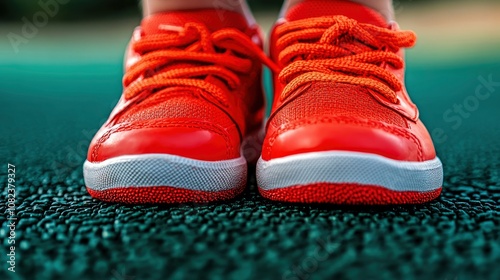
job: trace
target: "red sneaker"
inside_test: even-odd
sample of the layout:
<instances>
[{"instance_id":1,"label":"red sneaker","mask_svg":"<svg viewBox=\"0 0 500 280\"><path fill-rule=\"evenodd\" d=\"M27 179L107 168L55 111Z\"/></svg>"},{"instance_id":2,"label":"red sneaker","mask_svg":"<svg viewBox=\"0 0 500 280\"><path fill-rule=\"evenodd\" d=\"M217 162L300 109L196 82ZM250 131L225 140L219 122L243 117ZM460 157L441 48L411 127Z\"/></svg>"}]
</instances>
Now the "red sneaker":
<instances>
[{"instance_id":1,"label":"red sneaker","mask_svg":"<svg viewBox=\"0 0 500 280\"><path fill-rule=\"evenodd\" d=\"M247 177L247 162L242 153L244 141L261 128L263 115L263 96L261 88L261 60L268 60L260 48L261 36L257 26L251 26L244 17L234 12L208 9L156 14L143 20L142 25L136 29L128 49L123 96L109 118L91 142L84 170L85 183L91 196L106 201L132 203L166 203L205 202L233 198L245 189ZM260 155L259 151L252 154Z\"/></svg>"},{"instance_id":2,"label":"red sneaker","mask_svg":"<svg viewBox=\"0 0 500 280\"><path fill-rule=\"evenodd\" d=\"M349 204L410 204L427 202L440 195L443 177L442 164L436 156L431 138L418 116L418 110L409 98L404 85L404 64L402 48L413 46L416 36L410 31L400 31L396 23L387 24L384 18L374 11L361 5L347 1L309 0L293 7L274 28L271 35L271 57L282 69L274 79L275 96L271 115L269 119L261 157L257 166L257 177L260 193L267 198L280 201L294 202Z\"/></svg>"}]
</instances>

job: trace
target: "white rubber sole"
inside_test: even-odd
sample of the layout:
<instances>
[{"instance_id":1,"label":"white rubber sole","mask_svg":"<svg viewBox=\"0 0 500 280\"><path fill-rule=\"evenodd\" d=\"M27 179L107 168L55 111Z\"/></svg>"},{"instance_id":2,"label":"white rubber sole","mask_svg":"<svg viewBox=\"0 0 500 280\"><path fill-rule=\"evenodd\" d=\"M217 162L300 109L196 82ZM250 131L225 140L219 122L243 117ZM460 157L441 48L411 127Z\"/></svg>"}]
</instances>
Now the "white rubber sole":
<instances>
[{"instance_id":1,"label":"white rubber sole","mask_svg":"<svg viewBox=\"0 0 500 280\"><path fill-rule=\"evenodd\" d=\"M97 163L86 161L83 167L84 179L86 186L90 189L98 191L103 191L117 188L136 187L145 187L166 186L199 191L214 192L234 189L246 184L247 176L247 163L244 157L229 160L219 161L206 161L196 160L178 156L166 154L145 154L143 155L132 155L122 156L110 159Z\"/></svg>"},{"instance_id":2,"label":"white rubber sole","mask_svg":"<svg viewBox=\"0 0 500 280\"><path fill-rule=\"evenodd\" d=\"M295 155L266 161L260 158L257 164L257 182L260 189L271 190L294 186L321 183L349 183L380 186L393 191L404 191L427 192L441 188L443 181L443 171L441 162L437 157L432 160L420 162L399 161L372 154L340 151L332 151L328 152L320 152Z\"/></svg>"}]
</instances>

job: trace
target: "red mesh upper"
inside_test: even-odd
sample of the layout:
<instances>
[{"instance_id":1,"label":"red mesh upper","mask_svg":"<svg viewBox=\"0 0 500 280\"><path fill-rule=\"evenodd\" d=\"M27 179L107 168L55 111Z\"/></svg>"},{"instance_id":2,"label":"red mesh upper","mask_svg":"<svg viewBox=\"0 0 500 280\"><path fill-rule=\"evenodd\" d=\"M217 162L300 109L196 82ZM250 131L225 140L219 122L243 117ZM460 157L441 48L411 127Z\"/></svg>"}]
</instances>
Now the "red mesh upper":
<instances>
[{"instance_id":1,"label":"red mesh upper","mask_svg":"<svg viewBox=\"0 0 500 280\"><path fill-rule=\"evenodd\" d=\"M245 18L239 13L221 9L200 9L198 10L193 10L177 11L169 13L157 14L144 18L141 24L141 27L145 34L164 32L159 26L164 25L183 26L187 22L197 22L206 25L212 32L224 28L232 27L241 30L239 31L244 31L248 28L248 24Z\"/></svg>"},{"instance_id":2,"label":"red mesh upper","mask_svg":"<svg viewBox=\"0 0 500 280\"><path fill-rule=\"evenodd\" d=\"M304 1L291 7L286 13L285 18L289 21L291 21L308 18L317 17L328 15L343 15L361 22L371 24L382 27L387 26L386 20L377 12L367 7L360 4L345 0L304 0Z\"/></svg>"},{"instance_id":3,"label":"red mesh upper","mask_svg":"<svg viewBox=\"0 0 500 280\"><path fill-rule=\"evenodd\" d=\"M392 125L407 127L406 121L401 115L377 102L363 87L346 84L341 84L317 83L315 82L303 93L296 98L292 100L275 114L270 123L273 127L278 127L284 124L315 116L355 116L361 119L365 119L378 121ZM344 15L360 22L367 23L383 27L387 25L386 20L377 12L363 5L349 1L337 0L306 0L291 7L283 17L289 21L329 15Z\"/></svg>"},{"instance_id":4,"label":"red mesh upper","mask_svg":"<svg viewBox=\"0 0 500 280\"><path fill-rule=\"evenodd\" d=\"M383 122L388 124L406 127L407 125L406 120L399 114L385 107L379 103L362 87L345 84L312 83L305 93L301 94L276 113L276 114L271 120L271 125L278 127L284 124L311 117L322 116L329 116L333 117L342 116L355 116L358 118Z\"/></svg>"},{"instance_id":5,"label":"red mesh upper","mask_svg":"<svg viewBox=\"0 0 500 280\"><path fill-rule=\"evenodd\" d=\"M167 119L172 120L186 118L208 121L226 128L232 126L235 120L230 118L235 110L246 112L258 111L263 105L262 97L257 89L254 93L254 84L259 82L259 73L252 73L241 79L241 92L228 92L228 94L240 94L242 102L238 104L231 104L230 108L224 110L209 102L198 94L196 88L182 87L169 88L151 95L136 105L132 106L118 118L116 122L131 122L155 119ZM145 35L168 32L162 25L183 27L186 22L197 22L206 25L212 32L224 28L235 28L248 34L252 32L249 28L247 21L241 14L225 10L201 9L158 14L147 17L141 22L141 29ZM214 84L223 85L222 81L209 77ZM240 128L248 127L242 123L235 123Z\"/></svg>"},{"instance_id":6,"label":"red mesh upper","mask_svg":"<svg viewBox=\"0 0 500 280\"><path fill-rule=\"evenodd\" d=\"M172 119L187 118L204 120L208 120L217 124L223 127L228 127L233 124L230 118L221 110L214 105L208 102L204 99L196 96L189 92L189 89L173 88L154 95L145 100L137 106L133 106L124 114L119 118L118 122L130 122L154 119Z\"/></svg>"}]
</instances>

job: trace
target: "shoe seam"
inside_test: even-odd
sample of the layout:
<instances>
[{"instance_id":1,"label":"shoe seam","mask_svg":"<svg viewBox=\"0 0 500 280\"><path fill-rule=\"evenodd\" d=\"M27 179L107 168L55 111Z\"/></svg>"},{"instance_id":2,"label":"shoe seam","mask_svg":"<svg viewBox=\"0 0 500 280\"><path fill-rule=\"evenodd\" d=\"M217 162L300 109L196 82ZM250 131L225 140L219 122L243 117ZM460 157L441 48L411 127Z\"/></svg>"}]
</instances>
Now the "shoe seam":
<instances>
[{"instance_id":1,"label":"shoe seam","mask_svg":"<svg viewBox=\"0 0 500 280\"><path fill-rule=\"evenodd\" d=\"M118 126L110 129L103 134L96 143L93 148L91 160L94 161L96 160L98 155L99 149L110 136L114 133L144 128L162 128L179 127L183 127L201 129L205 129L211 132L215 133L223 138L226 146L226 157L230 157L234 150L230 145L230 140L228 134L219 126L209 123L205 122L193 121L178 121L174 122L164 122L147 125L148 122L144 122L144 127L138 127L138 122L123 124Z\"/></svg>"},{"instance_id":2,"label":"shoe seam","mask_svg":"<svg viewBox=\"0 0 500 280\"><path fill-rule=\"evenodd\" d=\"M304 119L288 124L283 125L278 128L270 137L267 142L266 153L270 155L273 146L277 137L283 133L307 125L312 125L322 123L352 124L354 124L363 127L368 127L380 129L386 132L399 136L403 137L411 141L416 145L417 149L417 159L422 162L423 158L422 146L420 142L415 135L401 128L390 126L381 122L369 120L358 119L353 117L342 116L340 117L323 117L308 119Z\"/></svg>"}]
</instances>

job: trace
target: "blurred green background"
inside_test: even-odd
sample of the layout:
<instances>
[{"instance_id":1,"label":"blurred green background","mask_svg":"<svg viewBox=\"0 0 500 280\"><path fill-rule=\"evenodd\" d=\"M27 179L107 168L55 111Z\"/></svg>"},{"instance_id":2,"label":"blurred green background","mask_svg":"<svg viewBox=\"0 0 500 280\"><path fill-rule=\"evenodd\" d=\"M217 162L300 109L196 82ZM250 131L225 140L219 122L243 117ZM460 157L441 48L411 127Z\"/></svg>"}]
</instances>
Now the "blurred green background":
<instances>
[{"instance_id":1,"label":"blurred green background","mask_svg":"<svg viewBox=\"0 0 500 280\"><path fill-rule=\"evenodd\" d=\"M57 16L53 20L68 21L94 19L104 17L109 18L110 14L114 14L114 16L138 14L139 0L106 0L102 1L94 0L60 0L65 2ZM24 16L40 11L39 0L2 0L0 3L0 20L6 21L9 20L17 20ZM431 2L438 2L450 5L467 2L473 3L477 2L490 3L499 2L496 0L442 0L438 1L426 0L395 0L394 3L397 9L404 5L412 4L417 5L427 4ZM272 9L278 9L283 2L279 0L248 0L249 5L256 11ZM42 0L46 2L50 2L50 0Z\"/></svg>"},{"instance_id":2,"label":"blurred green background","mask_svg":"<svg viewBox=\"0 0 500 280\"><path fill-rule=\"evenodd\" d=\"M106 119L121 93L122 63L124 50L134 27L140 23L140 10L136 0L71 0L20 44L12 44L12 34L22 36L25 17L29 22L41 10L37 0L0 0L0 156L2 167L7 161L16 165L18 172L18 274L7 274L5 262L0 271L0 279L202 279L426 279L451 280L474 279L500 279L500 122L500 86L489 87L489 98L473 104L476 89L488 80L500 83L500 1L476 0L404 1L395 0L396 16L402 28L415 30L419 38L417 45L407 52L407 84L410 94L419 107L422 119L433 136L438 154L444 164L445 176L442 197L426 205L379 208L321 207L313 205L291 205L266 201L257 194L254 181L237 200L210 205L132 206L107 204L91 199L84 187L81 169L91 137ZM264 30L269 30L279 11L280 1L251 0L250 4ZM328 258L303 277L290 272L297 267L303 271L318 246L318 240L330 240L334 246ZM472 108L457 127L443 117L455 104ZM2 222L0 241L6 251L6 222ZM5 182L4 171L0 169L0 182ZM0 214L5 212L5 203L1 203ZM2 197L7 197L3 185Z\"/></svg>"},{"instance_id":3,"label":"blurred green background","mask_svg":"<svg viewBox=\"0 0 500 280\"><path fill-rule=\"evenodd\" d=\"M139 24L141 15L140 6L137 0L108 0L104 1L82 0L59 0L58 11L53 15L47 15L46 23L37 29L35 34L13 46L13 36L22 34L26 21L33 23L35 17L45 12L38 2L53 2L57 0L1 0L0 8L0 64L36 63L89 62L117 61L121 59L124 46L127 42L133 27ZM438 1L422 0L394 0L397 20L403 28L415 30L419 36L417 47L410 51L409 61L420 64L430 62L442 63L490 61L499 57L498 47L500 43L500 0L442 0ZM249 2L264 30L268 30L274 21L281 5L281 1L250 0ZM38 16L38 20L45 20Z\"/></svg>"},{"instance_id":4,"label":"blurred green background","mask_svg":"<svg viewBox=\"0 0 500 280\"><path fill-rule=\"evenodd\" d=\"M100 17L108 17L110 13L122 13L137 14L139 5L137 0L106 0L102 1L94 0L72 0L63 6L65 6L57 17L57 20L62 20L66 21L77 20L94 19ZM0 3L0 17L4 20L15 20L27 14L32 14L40 9L38 4L38 0L3 0ZM249 2L254 8L263 9L271 7L275 8L280 6L282 2L275 0L250 0Z\"/></svg>"}]
</instances>

